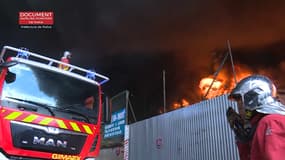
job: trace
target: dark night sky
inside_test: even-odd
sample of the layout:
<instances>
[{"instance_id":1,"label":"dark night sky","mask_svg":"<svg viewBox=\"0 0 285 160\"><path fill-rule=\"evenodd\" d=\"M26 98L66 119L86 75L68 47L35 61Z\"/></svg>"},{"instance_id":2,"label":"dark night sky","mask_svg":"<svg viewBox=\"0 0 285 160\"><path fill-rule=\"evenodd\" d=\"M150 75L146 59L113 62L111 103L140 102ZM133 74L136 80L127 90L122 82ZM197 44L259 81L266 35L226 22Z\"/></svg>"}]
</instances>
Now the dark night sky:
<instances>
[{"instance_id":1,"label":"dark night sky","mask_svg":"<svg viewBox=\"0 0 285 160\"><path fill-rule=\"evenodd\" d=\"M170 0L90 0L83 1L64 0L0 0L0 45L10 45L16 47L24 46L32 51L41 53L54 58L60 57L64 50L70 50L73 54L72 63L88 68L95 67L96 71L110 77L111 81L104 86L105 94L112 96L121 91L127 89L132 93L131 100L138 120L155 115L163 104L162 91L162 70L166 69L166 77L167 99L168 106L173 102L185 98L194 103L202 99L197 93L200 79L214 73L216 63L220 62L223 52L215 54L215 51L223 51L226 47L226 41L230 39L235 62L244 66L257 73L263 73L273 78L277 85L283 87L285 78L283 75L285 71L285 23L284 19L285 11L285 0L275 1L260 0L252 1L242 0L238 1L222 0L182 0L178 1ZM18 25L18 11L53 11L55 16L55 23L52 29L20 29Z\"/></svg>"}]
</instances>

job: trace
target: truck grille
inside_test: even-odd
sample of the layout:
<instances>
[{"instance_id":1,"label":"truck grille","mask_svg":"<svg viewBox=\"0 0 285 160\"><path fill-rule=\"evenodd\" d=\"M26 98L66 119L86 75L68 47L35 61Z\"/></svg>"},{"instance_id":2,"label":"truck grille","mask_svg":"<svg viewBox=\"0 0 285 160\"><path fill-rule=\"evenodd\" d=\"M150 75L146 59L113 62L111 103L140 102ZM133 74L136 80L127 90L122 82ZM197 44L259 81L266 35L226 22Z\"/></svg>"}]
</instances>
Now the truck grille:
<instances>
[{"instance_id":1,"label":"truck grille","mask_svg":"<svg viewBox=\"0 0 285 160\"><path fill-rule=\"evenodd\" d=\"M80 153L85 142L87 137L87 134L75 132L67 130L52 127L26 123L15 121L11 121L11 130L13 141L13 145L18 148L26 149L30 150L48 152L66 154L78 154Z\"/></svg>"}]
</instances>

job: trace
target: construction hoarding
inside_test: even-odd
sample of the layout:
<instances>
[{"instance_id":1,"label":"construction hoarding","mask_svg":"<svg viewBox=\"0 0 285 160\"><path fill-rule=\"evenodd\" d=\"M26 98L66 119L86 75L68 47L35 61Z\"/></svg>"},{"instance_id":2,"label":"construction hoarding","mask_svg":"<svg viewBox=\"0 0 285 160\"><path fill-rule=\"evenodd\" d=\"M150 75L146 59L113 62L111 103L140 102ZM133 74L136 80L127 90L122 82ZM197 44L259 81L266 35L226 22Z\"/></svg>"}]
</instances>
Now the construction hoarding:
<instances>
[{"instance_id":1,"label":"construction hoarding","mask_svg":"<svg viewBox=\"0 0 285 160\"><path fill-rule=\"evenodd\" d=\"M239 158L237 148L234 139L234 135L227 123L226 115L226 111L229 106L233 106L236 110L236 104L227 100L227 95L222 96L201 102L182 109L177 110L129 125L129 145L128 156L129 160L209 160L238 160Z\"/></svg>"}]
</instances>

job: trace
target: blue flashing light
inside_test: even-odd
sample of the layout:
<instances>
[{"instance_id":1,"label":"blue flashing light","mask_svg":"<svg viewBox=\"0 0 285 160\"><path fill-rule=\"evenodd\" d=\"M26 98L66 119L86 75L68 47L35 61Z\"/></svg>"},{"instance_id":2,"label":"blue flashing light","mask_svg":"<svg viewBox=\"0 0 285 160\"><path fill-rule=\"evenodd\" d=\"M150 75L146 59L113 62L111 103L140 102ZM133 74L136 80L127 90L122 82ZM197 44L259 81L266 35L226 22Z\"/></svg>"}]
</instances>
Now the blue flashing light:
<instances>
[{"instance_id":1,"label":"blue flashing light","mask_svg":"<svg viewBox=\"0 0 285 160\"><path fill-rule=\"evenodd\" d=\"M19 51L17 55L17 57L24 58L24 59L28 59L29 57L29 53L28 52L24 52L29 50L27 48L23 48L23 47L19 49L24 50L24 51Z\"/></svg>"},{"instance_id":2,"label":"blue flashing light","mask_svg":"<svg viewBox=\"0 0 285 160\"><path fill-rule=\"evenodd\" d=\"M94 72L96 72L92 69L88 71L90 71L91 72L87 72L86 75L87 78L94 80L96 79L96 76Z\"/></svg>"}]
</instances>

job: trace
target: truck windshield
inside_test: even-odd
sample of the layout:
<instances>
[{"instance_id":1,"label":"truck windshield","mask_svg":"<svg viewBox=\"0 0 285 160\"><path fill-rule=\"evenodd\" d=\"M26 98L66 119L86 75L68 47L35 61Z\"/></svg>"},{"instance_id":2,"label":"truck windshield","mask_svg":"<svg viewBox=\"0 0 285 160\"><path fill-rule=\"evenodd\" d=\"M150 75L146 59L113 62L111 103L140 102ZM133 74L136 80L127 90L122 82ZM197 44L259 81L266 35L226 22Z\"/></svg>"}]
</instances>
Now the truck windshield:
<instances>
[{"instance_id":1,"label":"truck windshield","mask_svg":"<svg viewBox=\"0 0 285 160\"><path fill-rule=\"evenodd\" d=\"M15 102L20 101L26 103L30 103L36 106L42 108L37 110L40 111L47 107L49 107L47 114L54 116L65 118L74 119L84 119L88 122L92 121L93 124L96 120L98 108L98 88L97 86L86 81L80 80L76 78L69 76L65 74L46 69L44 69L29 65L21 63L9 68L9 71L16 74L16 80L11 83L4 83L2 95L2 101L12 100ZM51 109L53 113L51 115Z\"/></svg>"}]
</instances>

